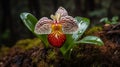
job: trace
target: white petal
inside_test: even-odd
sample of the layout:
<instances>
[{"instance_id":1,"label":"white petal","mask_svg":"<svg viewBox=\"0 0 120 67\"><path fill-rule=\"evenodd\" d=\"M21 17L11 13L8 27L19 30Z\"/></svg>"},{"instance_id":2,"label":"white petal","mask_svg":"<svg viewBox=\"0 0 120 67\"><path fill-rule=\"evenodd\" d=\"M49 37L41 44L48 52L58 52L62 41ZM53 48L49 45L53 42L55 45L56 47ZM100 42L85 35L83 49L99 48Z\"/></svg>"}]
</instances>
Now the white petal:
<instances>
[{"instance_id":1,"label":"white petal","mask_svg":"<svg viewBox=\"0 0 120 67\"><path fill-rule=\"evenodd\" d=\"M69 16L64 16L66 17L61 17L61 20L60 20L62 24L63 28L62 26L63 30L63 32L66 34L71 34L77 31L78 30L78 26L76 22L73 17Z\"/></svg>"},{"instance_id":2,"label":"white petal","mask_svg":"<svg viewBox=\"0 0 120 67\"><path fill-rule=\"evenodd\" d=\"M68 14L65 8L61 7L59 7L55 14L57 14L57 13L61 15L62 16L67 16Z\"/></svg>"},{"instance_id":3,"label":"white petal","mask_svg":"<svg viewBox=\"0 0 120 67\"><path fill-rule=\"evenodd\" d=\"M44 17L40 19L37 23L35 27L34 33L35 32L37 34L49 34L51 31L51 26L52 20L51 20L46 17Z\"/></svg>"}]
</instances>

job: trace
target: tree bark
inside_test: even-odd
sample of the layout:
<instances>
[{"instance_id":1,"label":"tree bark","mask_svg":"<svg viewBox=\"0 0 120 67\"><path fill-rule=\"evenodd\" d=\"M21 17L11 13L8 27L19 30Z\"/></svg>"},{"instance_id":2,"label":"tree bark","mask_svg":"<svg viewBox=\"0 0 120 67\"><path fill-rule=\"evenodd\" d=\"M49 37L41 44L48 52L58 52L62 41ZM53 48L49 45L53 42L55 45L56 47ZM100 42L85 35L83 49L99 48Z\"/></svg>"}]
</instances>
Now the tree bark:
<instances>
[{"instance_id":1,"label":"tree bark","mask_svg":"<svg viewBox=\"0 0 120 67\"><path fill-rule=\"evenodd\" d=\"M85 0L84 3L85 4L84 7L85 9L82 11L86 14L83 14L88 17L89 15L88 14L89 12L94 10L95 8L95 4L94 0Z\"/></svg>"},{"instance_id":2,"label":"tree bark","mask_svg":"<svg viewBox=\"0 0 120 67\"><path fill-rule=\"evenodd\" d=\"M75 6L75 15L78 16L82 15L81 4L81 0L74 0Z\"/></svg>"},{"instance_id":3,"label":"tree bark","mask_svg":"<svg viewBox=\"0 0 120 67\"><path fill-rule=\"evenodd\" d=\"M12 19L10 8L10 0L2 0L2 11L3 9L2 13L3 11L2 21L1 25L2 23L1 28L1 32L4 32L6 30L4 29L10 28L10 23L11 25L10 21L11 23Z\"/></svg>"},{"instance_id":4,"label":"tree bark","mask_svg":"<svg viewBox=\"0 0 120 67\"><path fill-rule=\"evenodd\" d=\"M95 6L94 0L85 0L85 5L86 11L90 11L94 10L94 6Z\"/></svg>"},{"instance_id":5,"label":"tree bark","mask_svg":"<svg viewBox=\"0 0 120 67\"><path fill-rule=\"evenodd\" d=\"M11 42L15 40L13 38L12 35L13 32L11 31L13 31L12 26L13 20L12 22L12 17L10 4L10 0L2 0L2 14L3 12L2 21L0 27L1 27L0 30L1 35L0 33L1 37L7 29L8 30L11 32L9 33L11 37L9 37L6 39L1 39L2 41L2 43L6 44L10 43L9 44L13 43Z\"/></svg>"}]
</instances>

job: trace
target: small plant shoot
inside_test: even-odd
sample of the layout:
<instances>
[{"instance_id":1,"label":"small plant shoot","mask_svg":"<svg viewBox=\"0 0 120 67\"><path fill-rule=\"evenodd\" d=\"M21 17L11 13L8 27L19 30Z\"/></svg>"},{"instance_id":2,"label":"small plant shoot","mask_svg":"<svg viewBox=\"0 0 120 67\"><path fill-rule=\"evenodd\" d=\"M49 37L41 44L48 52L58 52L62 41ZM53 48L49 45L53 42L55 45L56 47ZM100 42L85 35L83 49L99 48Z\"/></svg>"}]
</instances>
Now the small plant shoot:
<instances>
[{"instance_id":1,"label":"small plant shoot","mask_svg":"<svg viewBox=\"0 0 120 67\"><path fill-rule=\"evenodd\" d=\"M118 21L119 17L117 16L113 16L115 17L111 17L113 18L109 20L107 17L102 18L100 21L100 22L104 22L105 24L109 24L113 25L114 24L118 24Z\"/></svg>"},{"instance_id":2,"label":"small plant shoot","mask_svg":"<svg viewBox=\"0 0 120 67\"><path fill-rule=\"evenodd\" d=\"M59 7L57 11L56 11L54 15L52 13L51 17L50 15L51 19L46 18L48 17L43 17L38 20L33 15L29 13L25 13L25 12L20 14L20 17L28 29L39 38L41 39L41 40L44 44L46 48L50 47L50 45L56 48L57 49L61 48L60 49L60 50L63 55L63 56L68 57L69 57L72 50L73 48L74 50L74 46L79 45L81 44L79 43L86 44L94 44L100 46L102 46L104 44L102 40L99 38L95 36L88 36L82 37L82 36L90 24L90 20L87 18L82 17L78 17L78 16L74 18L73 17L68 15L68 13L65 8L61 7Z\"/></svg>"}]
</instances>

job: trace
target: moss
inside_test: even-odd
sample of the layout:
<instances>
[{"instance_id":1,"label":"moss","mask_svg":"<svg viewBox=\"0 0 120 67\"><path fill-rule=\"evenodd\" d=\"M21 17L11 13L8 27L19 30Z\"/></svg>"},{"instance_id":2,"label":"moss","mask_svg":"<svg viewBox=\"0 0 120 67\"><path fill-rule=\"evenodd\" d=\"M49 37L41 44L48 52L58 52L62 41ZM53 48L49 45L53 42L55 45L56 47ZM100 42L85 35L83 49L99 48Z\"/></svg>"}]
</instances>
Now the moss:
<instances>
[{"instance_id":1,"label":"moss","mask_svg":"<svg viewBox=\"0 0 120 67\"><path fill-rule=\"evenodd\" d=\"M41 44L41 40L39 38L36 38L32 39L23 39L16 42L16 43L12 48L5 46L0 47L0 58L5 55L7 55L7 54L10 50L11 49L16 48L16 47L20 48L24 51L30 49L32 49L34 47L39 47Z\"/></svg>"},{"instance_id":2,"label":"moss","mask_svg":"<svg viewBox=\"0 0 120 67\"><path fill-rule=\"evenodd\" d=\"M5 46L2 46L0 49L0 58L8 53L8 52L10 48Z\"/></svg>"},{"instance_id":3,"label":"moss","mask_svg":"<svg viewBox=\"0 0 120 67\"><path fill-rule=\"evenodd\" d=\"M92 35L96 33L98 33L98 32L103 30L102 27L98 26L95 26L89 29L89 30L85 32L85 35Z\"/></svg>"},{"instance_id":4,"label":"moss","mask_svg":"<svg viewBox=\"0 0 120 67\"><path fill-rule=\"evenodd\" d=\"M33 38L35 39L26 39L20 40L16 43L14 47L19 47L26 50L30 49L34 47L40 46L41 42L42 41L38 38Z\"/></svg>"}]
</instances>

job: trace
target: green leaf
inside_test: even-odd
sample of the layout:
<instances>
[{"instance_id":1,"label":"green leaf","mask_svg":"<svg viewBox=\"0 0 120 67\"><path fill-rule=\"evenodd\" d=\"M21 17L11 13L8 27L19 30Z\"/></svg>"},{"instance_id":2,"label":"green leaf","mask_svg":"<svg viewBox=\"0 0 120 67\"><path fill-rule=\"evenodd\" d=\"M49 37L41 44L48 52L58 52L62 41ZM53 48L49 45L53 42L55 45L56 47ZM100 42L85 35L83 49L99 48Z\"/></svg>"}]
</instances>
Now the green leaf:
<instances>
[{"instance_id":1,"label":"green leaf","mask_svg":"<svg viewBox=\"0 0 120 67\"><path fill-rule=\"evenodd\" d=\"M103 17L105 18L100 19L100 22L103 22L107 24L111 24L111 23L107 17Z\"/></svg>"},{"instance_id":2,"label":"green leaf","mask_svg":"<svg viewBox=\"0 0 120 67\"><path fill-rule=\"evenodd\" d=\"M46 34L42 35L35 34L34 31L35 26L38 20L37 21L36 16L35 18L32 14L28 13L22 13L21 12L20 17L24 23L27 28L34 34L39 38L40 38L47 48L49 44L47 40L47 35Z\"/></svg>"},{"instance_id":3,"label":"green leaf","mask_svg":"<svg viewBox=\"0 0 120 67\"><path fill-rule=\"evenodd\" d=\"M75 19L79 27L78 31L72 34L67 34L66 37L67 38L65 43L60 49L60 50L64 56L69 56L71 54L69 54L71 49L75 46L75 41L79 39L86 30L90 23L90 20L86 18L79 17L75 17Z\"/></svg>"},{"instance_id":4,"label":"green leaf","mask_svg":"<svg viewBox=\"0 0 120 67\"><path fill-rule=\"evenodd\" d=\"M95 36L87 36L85 37L81 40L75 43L79 43L77 44L81 43L90 44L94 44L100 46L104 45L103 41L99 38Z\"/></svg>"},{"instance_id":5,"label":"green leaf","mask_svg":"<svg viewBox=\"0 0 120 67\"><path fill-rule=\"evenodd\" d=\"M61 46L60 50L64 56L71 48L72 46L73 48L74 42L74 41L71 34L67 34L66 37L66 41L62 47Z\"/></svg>"},{"instance_id":6,"label":"green leaf","mask_svg":"<svg viewBox=\"0 0 120 67\"><path fill-rule=\"evenodd\" d=\"M20 17L29 30L34 33L35 24L36 24L38 20L37 21L36 16L35 18L32 14L28 13L24 12L26 13L22 13L21 12Z\"/></svg>"},{"instance_id":7,"label":"green leaf","mask_svg":"<svg viewBox=\"0 0 120 67\"><path fill-rule=\"evenodd\" d=\"M120 18L118 16L114 16L113 18L112 16L111 23L112 24L116 24L120 22L116 21Z\"/></svg>"},{"instance_id":8,"label":"green leaf","mask_svg":"<svg viewBox=\"0 0 120 67\"><path fill-rule=\"evenodd\" d=\"M81 37L88 27L90 23L90 20L87 18L79 17L75 17L75 19L78 25L78 29L79 28L77 32L73 33L72 37L73 37L74 40L77 40Z\"/></svg>"},{"instance_id":9,"label":"green leaf","mask_svg":"<svg viewBox=\"0 0 120 67\"><path fill-rule=\"evenodd\" d=\"M118 16L114 16L114 18L113 16L111 20L114 21L116 21L120 18Z\"/></svg>"},{"instance_id":10,"label":"green leaf","mask_svg":"<svg viewBox=\"0 0 120 67\"><path fill-rule=\"evenodd\" d=\"M47 49L49 45L50 45L47 39L47 34L43 34L41 35L37 35L35 36L39 37L44 44Z\"/></svg>"},{"instance_id":11,"label":"green leaf","mask_svg":"<svg viewBox=\"0 0 120 67\"><path fill-rule=\"evenodd\" d=\"M105 18L100 19L100 22L108 22L109 21L107 17L103 17Z\"/></svg>"}]
</instances>

